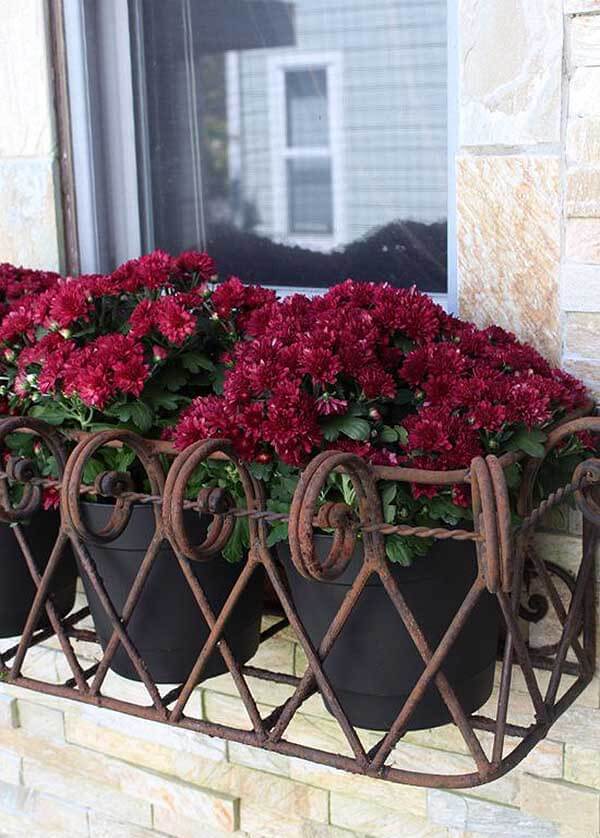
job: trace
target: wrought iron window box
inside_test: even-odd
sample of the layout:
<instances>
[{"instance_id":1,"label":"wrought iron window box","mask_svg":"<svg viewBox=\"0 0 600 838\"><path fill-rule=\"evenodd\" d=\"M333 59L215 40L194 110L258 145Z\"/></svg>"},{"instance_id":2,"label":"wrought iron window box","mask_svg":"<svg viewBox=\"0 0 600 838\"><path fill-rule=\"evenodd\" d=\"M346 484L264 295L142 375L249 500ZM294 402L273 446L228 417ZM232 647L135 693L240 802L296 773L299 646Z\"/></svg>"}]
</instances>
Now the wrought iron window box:
<instances>
[{"instance_id":1,"label":"wrought iron window box","mask_svg":"<svg viewBox=\"0 0 600 838\"><path fill-rule=\"evenodd\" d=\"M592 459L578 467L571 480L535 508L532 503L532 488L542 461L516 454L475 459L468 470L438 473L401 468L373 467L354 455L329 451L316 457L302 474L288 517L268 512L263 489L222 440L200 442L177 455L166 444L147 441L129 431L104 431L81 438L67 459L65 437L37 419L9 418L0 423L0 445L9 433L20 431L38 434L56 457L62 475L58 483L36 477L31 462L12 457L2 475L2 521L12 524L37 591L23 634L13 648L0 650L0 679L6 683L342 769L350 772L399 783L433 787L466 788L489 782L516 768L590 683L595 667L595 612L593 572L600 520L599 490L600 460ZM322 665L370 575L377 573L424 662L423 673L389 730L369 749L347 719ZM141 596L161 538L168 540L211 633L187 682L162 695L128 635L128 622ZM478 576L440 643L432 649L391 573L384 553L384 533L473 541L477 547ZM496 710L492 717L466 714L440 667L479 596L487 589L497 600L506 632ZM237 663L222 634L231 610L257 564L263 566L281 605L281 618L260 635L263 643L290 625L303 649L309 665L301 677ZM289 544L297 571L314 580L336 577L346 566L359 530L363 533L364 565L320 645L314 649L294 607L280 567L267 545L268 521L289 519ZM434 682L465 742L473 761L473 771L454 775L406 770L387 764L393 750L404 734L412 713L430 684ZM471 484L475 528L470 530L385 525L377 483L381 479L434 484ZM120 615L116 611L85 545L94 537L108 542L124 529L132 502L153 504L158 529ZM85 669L70 641L98 642L94 631L80 626L90 613L85 608L61 620L48 596L50 583L69 541L111 621L114 634L99 661ZM251 730L215 723L188 715L188 702L210 655L218 644L250 719ZM528 538L547 512L572 497L583 514L582 559L574 578L528 549ZM248 561L220 614L214 614L191 568L192 561L208 561L228 542L236 516L248 517L251 544ZM319 692L345 735L351 757L286 740L289 724L305 701ZM39 510L43 485L58 486L61 494L61 530L44 571L40 571L27 542L27 528L21 525ZM559 642L541 650L530 649L519 619L530 574L534 573L562 629ZM233 509L222 490L204 489L193 503L185 499L186 484L197 465L206 458L225 456L235 463L245 491L246 507ZM82 485L85 464L102 445L126 445L135 451L150 480L151 494L134 493L126 474L105 473L91 486ZM119 644L126 650L148 692L148 705L104 695L101 689ZM55 635L73 675L60 685L22 675L28 651ZM344 470L353 482L359 506L358 519L342 504L318 506L319 491L332 470ZM110 521L101 534L89 533L81 514L81 496L93 492L117 498ZM529 726L510 723L507 716L514 668L520 668L535 713ZM293 695L263 718L247 680L249 676L290 687ZM520 495L520 526L512 527L505 468L521 458L525 472ZM572 433L587 430L600 433L600 418L579 414L555 428L548 438L547 453ZM204 544L191 545L182 524L186 507L214 516ZM333 527L336 535L326 564L317 561L312 539L314 527ZM6 489L10 480L24 483L23 500L11 508ZM552 578L557 574L570 585L570 602L565 605ZM487 754L477 734L484 730L493 737ZM166 477L158 453L174 456ZM550 672L544 695L535 670ZM44 608L51 627L35 630ZM563 674L575 679L559 698ZM520 743L508 749L507 737L517 737Z\"/></svg>"}]
</instances>

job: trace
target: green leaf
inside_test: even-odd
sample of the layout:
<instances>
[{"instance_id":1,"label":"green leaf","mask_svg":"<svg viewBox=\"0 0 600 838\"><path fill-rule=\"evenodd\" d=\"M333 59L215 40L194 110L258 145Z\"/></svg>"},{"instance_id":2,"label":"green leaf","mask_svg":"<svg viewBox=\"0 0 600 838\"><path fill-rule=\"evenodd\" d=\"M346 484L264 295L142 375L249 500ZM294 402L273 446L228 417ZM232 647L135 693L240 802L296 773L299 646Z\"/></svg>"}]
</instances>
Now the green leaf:
<instances>
[{"instance_id":1,"label":"green leaf","mask_svg":"<svg viewBox=\"0 0 600 838\"><path fill-rule=\"evenodd\" d=\"M395 425L395 431L397 432L398 440L399 444L406 448L408 441L408 431L403 426Z\"/></svg>"},{"instance_id":2,"label":"green leaf","mask_svg":"<svg viewBox=\"0 0 600 838\"><path fill-rule=\"evenodd\" d=\"M515 451L521 450L530 456L536 458L542 458L545 452L543 443L547 440L547 435L542 431L538 429L527 430L523 429L515 433L508 443L508 449Z\"/></svg>"},{"instance_id":3,"label":"green leaf","mask_svg":"<svg viewBox=\"0 0 600 838\"><path fill-rule=\"evenodd\" d=\"M413 555L408 540L404 537L393 534L385 537L386 556L392 562L408 568L413 562Z\"/></svg>"},{"instance_id":4,"label":"green leaf","mask_svg":"<svg viewBox=\"0 0 600 838\"><path fill-rule=\"evenodd\" d=\"M398 435L397 431L393 428L389 426L384 426L382 430L379 435L380 441L387 443L393 443L398 441Z\"/></svg>"},{"instance_id":5,"label":"green leaf","mask_svg":"<svg viewBox=\"0 0 600 838\"><path fill-rule=\"evenodd\" d=\"M204 370L212 372L215 370L215 365L207 356L200 353L192 352L186 352L181 357L181 363L185 369L194 374L198 373L200 370Z\"/></svg>"},{"instance_id":6,"label":"green leaf","mask_svg":"<svg viewBox=\"0 0 600 838\"><path fill-rule=\"evenodd\" d=\"M149 431L153 425L154 417L153 411L143 402L138 401L130 405L130 420L143 434Z\"/></svg>"},{"instance_id":7,"label":"green leaf","mask_svg":"<svg viewBox=\"0 0 600 838\"><path fill-rule=\"evenodd\" d=\"M41 419L51 425L59 426L66 420L68 414L63 407L55 402L47 402L49 403L38 404L33 407L30 415L36 418Z\"/></svg>"},{"instance_id":8,"label":"green leaf","mask_svg":"<svg viewBox=\"0 0 600 838\"><path fill-rule=\"evenodd\" d=\"M398 487L396 483L386 483L382 485L381 494L382 504L385 506L391 504L395 499L398 491Z\"/></svg>"},{"instance_id":9,"label":"green leaf","mask_svg":"<svg viewBox=\"0 0 600 838\"><path fill-rule=\"evenodd\" d=\"M106 470L104 464L93 457L92 459L88 460L84 468L83 479L84 483L91 485L93 484L97 476Z\"/></svg>"},{"instance_id":10,"label":"green leaf","mask_svg":"<svg viewBox=\"0 0 600 838\"><path fill-rule=\"evenodd\" d=\"M370 435L371 428L370 424L366 420L348 415L344 415L328 420L324 425L324 435L326 440L331 441L335 440L342 434L356 441L362 441L368 439Z\"/></svg>"}]
</instances>

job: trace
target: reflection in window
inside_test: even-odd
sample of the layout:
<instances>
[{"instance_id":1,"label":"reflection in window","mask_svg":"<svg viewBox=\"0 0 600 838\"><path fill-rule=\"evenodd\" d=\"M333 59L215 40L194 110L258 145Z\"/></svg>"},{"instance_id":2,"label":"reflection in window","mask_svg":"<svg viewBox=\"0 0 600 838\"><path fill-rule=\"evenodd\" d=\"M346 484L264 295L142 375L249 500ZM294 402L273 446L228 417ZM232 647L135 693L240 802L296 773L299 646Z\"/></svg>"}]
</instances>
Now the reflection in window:
<instances>
[{"instance_id":1,"label":"reflection in window","mask_svg":"<svg viewBox=\"0 0 600 838\"><path fill-rule=\"evenodd\" d=\"M447 149L447 67L446 0L202 0L130 0L137 128L138 163L145 249L158 246L173 250L207 245L217 258L222 273L235 273L247 280L283 286L326 286L350 276L444 292L446 287Z\"/></svg>"}]
</instances>

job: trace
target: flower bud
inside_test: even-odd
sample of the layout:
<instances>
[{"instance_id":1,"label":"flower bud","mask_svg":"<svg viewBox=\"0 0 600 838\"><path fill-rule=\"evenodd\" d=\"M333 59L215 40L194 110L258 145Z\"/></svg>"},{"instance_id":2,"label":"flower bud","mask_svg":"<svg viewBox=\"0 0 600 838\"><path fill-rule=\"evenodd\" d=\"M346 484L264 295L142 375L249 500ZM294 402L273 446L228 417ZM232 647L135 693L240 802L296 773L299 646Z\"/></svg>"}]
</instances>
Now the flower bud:
<instances>
[{"instance_id":1,"label":"flower bud","mask_svg":"<svg viewBox=\"0 0 600 838\"><path fill-rule=\"evenodd\" d=\"M36 392L31 395L31 401L34 403L36 403L40 401L41 397L39 393Z\"/></svg>"},{"instance_id":2,"label":"flower bud","mask_svg":"<svg viewBox=\"0 0 600 838\"><path fill-rule=\"evenodd\" d=\"M256 462L263 464L266 464L272 461L272 455L267 452L260 452L256 457Z\"/></svg>"},{"instance_id":3,"label":"flower bud","mask_svg":"<svg viewBox=\"0 0 600 838\"><path fill-rule=\"evenodd\" d=\"M382 417L381 413L380 412L377 408L373 407L369 409L369 416L372 420L377 422L381 421Z\"/></svg>"},{"instance_id":4,"label":"flower bud","mask_svg":"<svg viewBox=\"0 0 600 838\"><path fill-rule=\"evenodd\" d=\"M65 339L69 339L71 336L71 330L67 328L62 328L64 329L60 329L59 334Z\"/></svg>"},{"instance_id":5,"label":"flower bud","mask_svg":"<svg viewBox=\"0 0 600 838\"><path fill-rule=\"evenodd\" d=\"M166 349L157 345L153 345L153 357L156 362L164 361L167 357L168 353Z\"/></svg>"},{"instance_id":6,"label":"flower bud","mask_svg":"<svg viewBox=\"0 0 600 838\"><path fill-rule=\"evenodd\" d=\"M13 349L9 348L8 348L4 350L4 355L5 359L9 362L11 362L15 360L16 354Z\"/></svg>"}]
</instances>

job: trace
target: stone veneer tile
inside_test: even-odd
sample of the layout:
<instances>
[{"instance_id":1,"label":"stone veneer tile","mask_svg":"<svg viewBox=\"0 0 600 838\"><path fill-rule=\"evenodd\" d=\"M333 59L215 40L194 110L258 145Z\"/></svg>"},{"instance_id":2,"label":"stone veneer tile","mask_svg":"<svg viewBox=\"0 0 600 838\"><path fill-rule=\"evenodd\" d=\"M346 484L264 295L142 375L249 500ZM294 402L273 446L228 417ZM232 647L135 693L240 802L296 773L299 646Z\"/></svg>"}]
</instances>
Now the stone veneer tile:
<instances>
[{"instance_id":1,"label":"stone veneer tile","mask_svg":"<svg viewBox=\"0 0 600 838\"><path fill-rule=\"evenodd\" d=\"M589 16L579 16L572 21L570 31L570 56L572 64L578 66L600 66L600 16L591 15Z\"/></svg>"},{"instance_id":2,"label":"stone veneer tile","mask_svg":"<svg viewBox=\"0 0 600 838\"><path fill-rule=\"evenodd\" d=\"M566 203L567 215L571 217L590 218L600 218L600 167L592 168L583 167L570 169L567 174L567 186Z\"/></svg>"},{"instance_id":3,"label":"stone veneer tile","mask_svg":"<svg viewBox=\"0 0 600 838\"><path fill-rule=\"evenodd\" d=\"M590 787L600 790L600 750L579 746L567 745L565 751L565 779L573 783Z\"/></svg>"},{"instance_id":4,"label":"stone veneer tile","mask_svg":"<svg viewBox=\"0 0 600 838\"><path fill-rule=\"evenodd\" d=\"M569 117L582 116L600 116L600 67L583 67L575 70L570 81L569 112Z\"/></svg>"},{"instance_id":5,"label":"stone veneer tile","mask_svg":"<svg viewBox=\"0 0 600 838\"><path fill-rule=\"evenodd\" d=\"M516 145L558 142L560 134L562 53L563 49L562 0L460 0L461 47L460 144L470 146L493 145Z\"/></svg>"},{"instance_id":6,"label":"stone veneer tile","mask_svg":"<svg viewBox=\"0 0 600 838\"><path fill-rule=\"evenodd\" d=\"M578 218L568 220L566 226L566 258L575 262L590 263L600 265L600 218Z\"/></svg>"},{"instance_id":7,"label":"stone veneer tile","mask_svg":"<svg viewBox=\"0 0 600 838\"><path fill-rule=\"evenodd\" d=\"M2 260L25 265L32 268L57 269L60 261L59 254L60 222L56 203L58 178L51 158L20 160L0 160L0 252Z\"/></svg>"},{"instance_id":8,"label":"stone veneer tile","mask_svg":"<svg viewBox=\"0 0 600 838\"><path fill-rule=\"evenodd\" d=\"M370 801L357 798L352 795L333 792L331 796L331 822L338 826L363 833L376 838L432 838L446 838L447 834L445 829L440 826L406 812L401 814L397 810L388 808L375 801Z\"/></svg>"},{"instance_id":9,"label":"stone veneer tile","mask_svg":"<svg viewBox=\"0 0 600 838\"><path fill-rule=\"evenodd\" d=\"M458 197L459 304L460 315L481 325L495 323L517 333L520 338L531 342L549 359L558 360L560 353L560 325L558 280L560 255L560 161L553 157L489 156L481 157L461 156L457 165Z\"/></svg>"},{"instance_id":10,"label":"stone veneer tile","mask_svg":"<svg viewBox=\"0 0 600 838\"><path fill-rule=\"evenodd\" d=\"M563 365L565 369L573 375L581 379L586 384L596 401L600 400L600 363L598 359L592 360L587 360L573 359L567 357L564 361Z\"/></svg>"},{"instance_id":11,"label":"stone veneer tile","mask_svg":"<svg viewBox=\"0 0 600 838\"><path fill-rule=\"evenodd\" d=\"M566 311L576 311L591 312L600 311L600 266L572 264L565 264L562 269L561 286L561 308Z\"/></svg>"},{"instance_id":12,"label":"stone veneer tile","mask_svg":"<svg viewBox=\"0 0 600 838\"><path fill-rule=\"evenodd\" d=\"M576 826L592 837L600 832L600 796L597 792L565 782L549 781L525 775L522 782L521 808L525 812L567 826Z\"/></svg>"},{"instance_id":13,"label":"stone veneer tile","mask_svg":"<svg viewBox=\"0 0 600 838\"><path fill-rule=\"evenodd\" d=\"M600 312L598 313L568 313L566 323L566 349L568 353L578 355L585 358L595 359L600 358Z\"/></svg>"},{"instance_id":14,"label":"stone veneer tile","mask_svg":"<svg viewBox=\"0 0 600 838\"><path fill-rule=\"evenodd\" d=\"M44 8L46 4L38 0L20 0L16 3L9 0L0 0L0 74L2 94L0 98L0 157L33 157L53 153L54 147L50 68L47 45L47 23Z\"/></svg>"},{"instance_id":15,"label":"stone veneer tile","mask_svg":"<svg viewBox=\"0 0 600 838\"><path fill-rule=\"evenodd\" d=\"M569 120L567 128L567 139L566 148L567 158L570 163L589 164L600 164L600 117L576 117Z\"/></svg>"},{"instance_id":16,"label":"stone veneer tile","mask_svg":"<svg viewBox=\"0 0 600 838\"><path fill-rule=\"evenodd\" d=\"M546 838L558 838L558 827L547 819L531 816L515 808L462 797L445 791L431 790L429 794L429 817L431 821L450 828L492 835L496 838Z\"/></svg>"}]
</instances>

